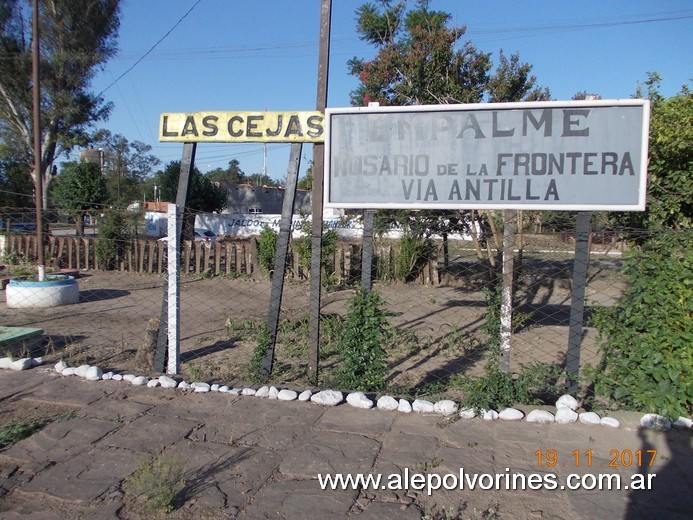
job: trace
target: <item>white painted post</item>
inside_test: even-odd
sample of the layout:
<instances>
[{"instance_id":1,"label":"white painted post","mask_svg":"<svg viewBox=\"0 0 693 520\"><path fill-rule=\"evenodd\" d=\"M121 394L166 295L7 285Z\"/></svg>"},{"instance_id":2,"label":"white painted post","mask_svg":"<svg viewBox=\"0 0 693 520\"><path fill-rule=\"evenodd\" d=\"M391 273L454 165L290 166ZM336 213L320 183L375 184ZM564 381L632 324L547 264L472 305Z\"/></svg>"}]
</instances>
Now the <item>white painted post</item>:
<instances>
[{"instance_id":1,"label":"white painted post","mask_svg":"<svg viewBox=\"0 0 693 520\"><path fill-rule=\"evenodd\" d=\"M168 350L166 374L179 374L180 333L180 256L179 239L180 235L178 231L180 216L180 212L177 205L171 203L168 207L168 217L167 228L168 234L167 249L168 263L167 261L168 281Z\"/></svg>"}]
</instances>

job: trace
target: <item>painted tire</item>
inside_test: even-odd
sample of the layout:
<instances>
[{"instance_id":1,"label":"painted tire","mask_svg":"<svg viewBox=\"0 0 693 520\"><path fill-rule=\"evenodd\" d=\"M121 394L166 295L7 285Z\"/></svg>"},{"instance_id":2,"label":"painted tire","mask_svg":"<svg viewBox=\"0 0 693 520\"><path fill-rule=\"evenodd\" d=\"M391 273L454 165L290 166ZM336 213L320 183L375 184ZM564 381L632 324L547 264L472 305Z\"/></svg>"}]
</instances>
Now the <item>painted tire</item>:
<instances>
[{"instance_id":1,"label":"painted tire","mask_svg":"<svg viewBox=\"0 0 693 520\"><path fill-rule=\"evenodd\" d=\"M79 287L77 281L71 276L57 275L46 275L46 279L40 282L21 279L11 279L6 288L6 303L9 308L24 308L53 307L77 303L79 299Z\"/></svg>"}]
</instances>

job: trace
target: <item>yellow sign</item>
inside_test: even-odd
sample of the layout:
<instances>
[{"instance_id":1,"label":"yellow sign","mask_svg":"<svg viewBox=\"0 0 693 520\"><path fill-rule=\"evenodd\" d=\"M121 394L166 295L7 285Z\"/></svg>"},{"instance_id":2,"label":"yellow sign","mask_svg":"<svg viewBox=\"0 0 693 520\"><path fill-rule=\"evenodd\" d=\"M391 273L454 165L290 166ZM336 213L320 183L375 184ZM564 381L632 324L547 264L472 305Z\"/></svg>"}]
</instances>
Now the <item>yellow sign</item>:
<instances>
[{"instance_id":1,"label":"yellow sign","mask_svg":"<svg viewBox=\"0 0 693 520\"><path fill-rule=\"evenodd\" d=\"M276 112L272 111L248 112L232 112L215 111L211 112L179 113L162 113L160 120L159 140L167 142L324 142L324 114L318 111Z\"/></svg>"}]
</instances>

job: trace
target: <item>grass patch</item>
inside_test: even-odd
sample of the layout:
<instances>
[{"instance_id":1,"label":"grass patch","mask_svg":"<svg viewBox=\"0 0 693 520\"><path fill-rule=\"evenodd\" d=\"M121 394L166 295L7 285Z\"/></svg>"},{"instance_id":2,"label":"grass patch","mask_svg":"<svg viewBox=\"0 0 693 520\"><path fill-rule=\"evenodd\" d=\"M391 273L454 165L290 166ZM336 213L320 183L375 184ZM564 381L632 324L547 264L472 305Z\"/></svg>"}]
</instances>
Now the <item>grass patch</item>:
<instances>
[{"instance_id":1,"label":"grass patch","mask_svg":"<svg viewBox=\"0 0 693 520\"><path fill-rule=\"evenodd\" d=\"M185 486L185 478L186 467L180 456L173 454L166 454L161 450L151 458L141 463L129 478L128 482L132 489L138 497L144 500L146 510L152 512L160 512L169 513L174 510L177 499Z\"/></svg>"},{"instance_id":2,"label":"grass patch","mask_svg":"<svg viewBox=\"0 0 693 520\"><path fill-rule=\"evenodd\" d=\"M0 450L11 446L39 431L52 421L48 419L35 419L37 420L25 421L11 421L0 428Z\"/></svg>"}]
</instances>

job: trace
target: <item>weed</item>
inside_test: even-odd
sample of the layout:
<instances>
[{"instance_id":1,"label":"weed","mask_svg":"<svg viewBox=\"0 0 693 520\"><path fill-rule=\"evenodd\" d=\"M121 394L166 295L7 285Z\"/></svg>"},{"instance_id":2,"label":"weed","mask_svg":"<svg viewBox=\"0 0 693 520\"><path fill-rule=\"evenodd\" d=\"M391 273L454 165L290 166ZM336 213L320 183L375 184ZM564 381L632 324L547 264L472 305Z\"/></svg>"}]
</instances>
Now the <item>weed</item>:
<instances>
[{"instance_id":1,"label":"weed","mask_svg":"<svg viewBox=\"0 0 693 520\"><path fill-rule=\"evenodd\" d=\"M442 459L435 458L428 462L418 463L416 467L417 470L422 473L425 473L440 466Z\"/></svg>"},{"instance_id":2,"label":"weed","mask_svg":"<svg viewBox=\"0 0 693 520\"><path fill-rule=\"evenodd\" d=\"M174 509L176 500L185 486L185 476L186 468L180 456L172 454L167 456L162 449L150 459L142 462L129 478L128 481L135 493L144 498L146 509L151 512L158 511L169 513Z\"/></svg>"},{"instance_id":3,"label":"weed","mask_svg":"<svg viewBox=\"0 0 693 520\"><path fill-rule=\"evenodd\" d=\"M29 437L43 428L50 422L48 419L39 419L27 422L12 421L0 428L0 449L11 446L24 439Z\"/></svg>"},{"instance_id":4,"label":"weed","mask_svg":"<svg viewBox=\"0 0 693 520\"><path fill-rule=\"evenodd\" d=\"M203 379L204 372L203 368L198 365L192 364L186 367L187 372L190 377L192 381L202 381Z\"/></svg>"},{"instance_id":5,"label":"weed","mask_svg":"<svg viewBox=\"0 0 693 520\"><path fill-rule=\"evenodd\" d=\"M248 377L252 383L262 383L266 382L268 378L268 374L264 373L262 366L262 360L271 342L271 333L265 326L258 331L257 338L257 343L253 350L251 359L248 368Z\"/></svg>"}]
</instances>

